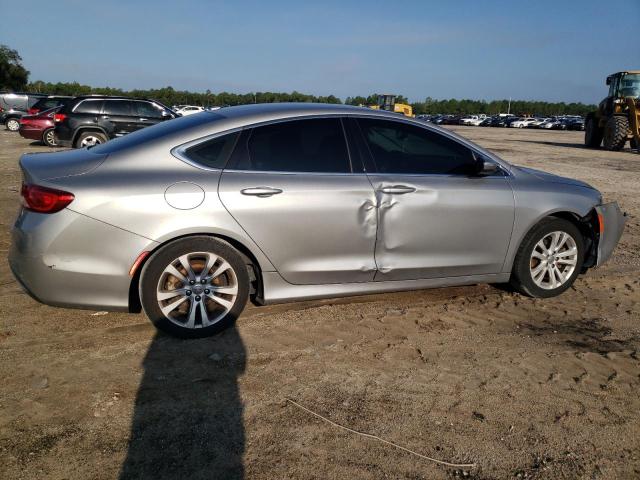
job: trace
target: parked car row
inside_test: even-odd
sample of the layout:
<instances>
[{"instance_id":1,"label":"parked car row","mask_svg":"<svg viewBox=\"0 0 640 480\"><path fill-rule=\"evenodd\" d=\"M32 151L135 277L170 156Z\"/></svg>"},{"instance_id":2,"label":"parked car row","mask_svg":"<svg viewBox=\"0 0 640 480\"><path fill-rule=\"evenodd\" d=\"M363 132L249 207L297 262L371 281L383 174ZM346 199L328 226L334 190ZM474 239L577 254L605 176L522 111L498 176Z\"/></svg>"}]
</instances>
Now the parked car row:
<instances>
[{"instance_id":1,"label":"parked car row","mask_svg":"<svg viewBox=\"0 0 640 480\"><path fill-rule=\"evenodd\" d=\"M489 116L482 114L476 115L419 115L418 118L439 125L461 125L491 127L532 128L550 129L559 130L584 130L584 118L577 116L530 117L521 117L512 115L504 114Z\"/></svg>"},{"instance_id":2,"label":"parked car row","mask_svg":"<svg viewBox=\"0 0 640 480\"><path fill-rule=\"evenodd\" d=\"M39 141L48 146L62 146L78 148L96 145L151 125L180 116L203 111L203 107L183 106L184 113L177 112L157 101L145 99L99 95L87 95L74 97L24 93L0 93L0 123L4 123L8 130L19 132L24 138Z\"/></svg>"}]
</instances>

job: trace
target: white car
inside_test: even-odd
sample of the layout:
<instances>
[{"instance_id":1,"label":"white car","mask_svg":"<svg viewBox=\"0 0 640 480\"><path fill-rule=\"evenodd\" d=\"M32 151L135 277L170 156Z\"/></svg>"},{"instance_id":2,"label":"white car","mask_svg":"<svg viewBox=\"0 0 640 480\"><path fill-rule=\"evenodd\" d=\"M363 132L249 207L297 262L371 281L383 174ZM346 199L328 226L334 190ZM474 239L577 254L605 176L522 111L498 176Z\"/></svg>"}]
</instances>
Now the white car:
<instances>
[{"instance_id":1,"label":"white car","mask_svg":"<svg viewBox=\"0 0 640 480\"><path fill-rule=\"evenodd\" d=\"M530 118L526 118L516 121L512 122L510 126L513 128L525 128L539 121L538 119L529 117Z\"/></svg>"},{"instance_id":2,"label":"white car","mask_svg":"<svg viewBox=\"0 0 640 480\"><path fill-rule=\"evenodd\" d=\"M204 111L204 108L200 106L196 106L186 105L188 106L184 106L176 111L178 113L183 116L186 116Z\"/></svg>"},{"instance_id":3,"label":"white car","mask_svg":"<svg viewBox=\"0 0 640 480\"><path fill-rule=\"evenodd\" d=\"M477 126L483 121L486 116L484 115L468 115L459 120L459 124L464 125L473 125Z\"/></svg>"}]
</instances>

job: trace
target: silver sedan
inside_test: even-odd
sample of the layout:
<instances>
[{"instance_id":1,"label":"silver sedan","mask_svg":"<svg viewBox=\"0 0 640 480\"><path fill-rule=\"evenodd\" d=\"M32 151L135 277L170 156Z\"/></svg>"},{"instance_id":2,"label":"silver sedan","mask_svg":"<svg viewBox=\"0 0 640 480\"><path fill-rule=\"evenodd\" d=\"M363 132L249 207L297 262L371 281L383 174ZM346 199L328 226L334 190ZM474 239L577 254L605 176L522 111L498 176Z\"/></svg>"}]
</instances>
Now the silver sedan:
<instances>
[{"instance_id":1,"label":"silver sedan","mask_svg":"<svg viewBox=\"0 0 640 480\"><path fill-rule=\"evenodd\" d=\"M258 304L477 283L509 283L523 294L548 298L567 290L579 274L608 260L621 235L626 220L616 203L603 204L600 192L582 182L512 165L459 136L422 121L364 108L314 104L268 104L226 108L169 121L88 149L23 155L19 162L23 173L22 206L14 226L10 262L14 275L34 298L50 305L134 311L143 310L158 328L183 337L207 336L222 330L239 316L249 298Z\"/></svg>"}]
</instances>

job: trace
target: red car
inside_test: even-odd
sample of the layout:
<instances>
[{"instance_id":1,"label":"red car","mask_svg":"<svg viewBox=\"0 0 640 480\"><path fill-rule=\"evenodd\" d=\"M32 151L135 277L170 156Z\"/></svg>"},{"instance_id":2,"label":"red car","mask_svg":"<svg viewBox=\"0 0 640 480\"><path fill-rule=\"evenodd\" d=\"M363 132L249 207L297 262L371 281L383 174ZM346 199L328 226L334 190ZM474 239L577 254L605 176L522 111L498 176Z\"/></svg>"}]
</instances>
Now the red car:
<instances>
[{"instance_id":1,"label":"red car","mask_svg":"<svg viewBox=\"0 0 640 480\"><path fill-rule=\"evenodd\" d=\"M44 144L51 147L56 146L54 134L54 115L61 107L60 106L41 112L35 115L22 116L20 120L19 132L21 136L28 139L39 140Z\"/></svg>"}]
</instances>

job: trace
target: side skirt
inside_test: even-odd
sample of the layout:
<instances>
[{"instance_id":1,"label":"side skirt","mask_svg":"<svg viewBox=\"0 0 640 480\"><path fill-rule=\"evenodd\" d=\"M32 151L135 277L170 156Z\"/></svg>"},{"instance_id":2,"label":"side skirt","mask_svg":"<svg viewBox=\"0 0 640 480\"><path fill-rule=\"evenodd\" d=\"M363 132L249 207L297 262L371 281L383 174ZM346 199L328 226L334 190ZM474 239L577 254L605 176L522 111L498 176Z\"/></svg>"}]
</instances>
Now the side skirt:
<instances>
[{"instance_id":1,"label":"side skirt","mask_svg":"<svg viewBox=\"0 0 640 480\"><path fill-rule=\"evenodd\" d=\"M452 286L470 285L481 283L505 283L509 281L510 273L490 274L414 280L333 284L309 285L296 285L288 283L276 272L263 272L263 298L257 299L258 303L265 305L293 301L352 296L368 294L425 289Z\"/></svg>"}]
</instances>

